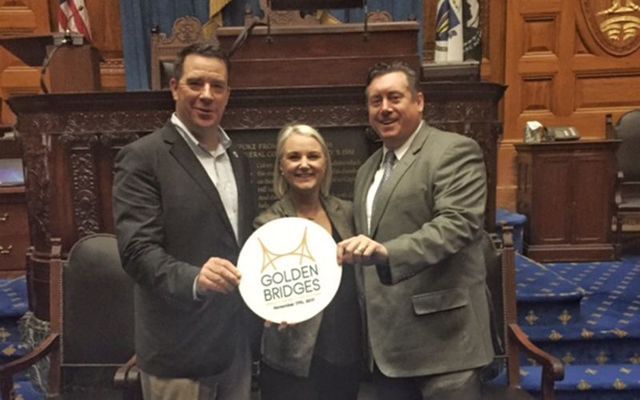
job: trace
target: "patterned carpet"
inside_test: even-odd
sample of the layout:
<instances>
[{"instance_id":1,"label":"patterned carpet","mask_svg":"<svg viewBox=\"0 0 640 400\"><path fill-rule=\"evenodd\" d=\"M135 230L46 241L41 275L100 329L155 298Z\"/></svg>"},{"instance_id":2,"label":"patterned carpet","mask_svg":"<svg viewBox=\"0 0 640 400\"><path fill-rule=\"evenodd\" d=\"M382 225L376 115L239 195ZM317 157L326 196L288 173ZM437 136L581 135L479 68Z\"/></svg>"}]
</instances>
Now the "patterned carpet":
<instances>
[{"instance_id":1,"label":"patterned carpet","mask_svg":"<svg viewBox=\"0 0 640 400\"><path fill-rule=\"evenodd\" d=\"M565 380L556 384L557 399L562 400L640 400L640 256L628 257L616 262L541 264L517 254L517 285L519 322L531 339L541 347L562 359L567 365ZM27 294L25 278L0 281L0 363L5 363L29 352L18 326L22 316L27 310ZM19 400L41 399L42 395L36 391L26 375L19 377L15 386ZM530 360L523 360L522 374L524 387L529 389L540 386L539 368L532 366Z\"/></svg>"},{"instance_id":2,"label":"patterned carpet","mask_svg":"<svg viewBox=\"0 0 640 400\"><path fill-rule=\"evenodd\" d=\"M542 348L562 359L567 365L566 378L555 386L559 399L640 399L640 257L627 257L615 262L569 263L540 264L519 254L517 258L518 306L519 322L531 339ZM539 381L539 369L523 366L523 387L536 387ZM526 359L525 364L532 364Z\"/></svg>"},{"instance_id":3,"label":"patterned carpet","mask_svg":"<svg viewBox=\"0 0 640 400\"><path fill-rule=\"evenodd\" d=\"M19 327L24 318L25 313L28 311L27 299L27 287L25 277L14 279L0 280L0 364L4 364L29 353L31 348L27 343L26 338ZM15 378L14 388L16 392L16 400L34 400L43 398L42 393L35 388L28 374L21 374Z\"/></svg>"}]
</instances>

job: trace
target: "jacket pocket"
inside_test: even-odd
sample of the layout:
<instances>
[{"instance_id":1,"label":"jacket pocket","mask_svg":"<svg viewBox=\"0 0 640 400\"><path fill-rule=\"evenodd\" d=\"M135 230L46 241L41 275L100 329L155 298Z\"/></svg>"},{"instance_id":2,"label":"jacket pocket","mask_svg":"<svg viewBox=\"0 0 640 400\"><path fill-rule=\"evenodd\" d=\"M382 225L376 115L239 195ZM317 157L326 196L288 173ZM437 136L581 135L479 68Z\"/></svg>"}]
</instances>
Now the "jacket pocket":
<instances>
[{"instance_id":1,"label":"jacket pocket","mask_svg":"<svg viewBox=\"0 0 640 400\"><path fill-rule=\"evenodd\" d=\"M469 303L469 297L466 289L457 288L451 289L434 292L412 295L412 302L415 315L426 315L444 311L446 311L464 307Z\"/></svg>"}]
</instances>

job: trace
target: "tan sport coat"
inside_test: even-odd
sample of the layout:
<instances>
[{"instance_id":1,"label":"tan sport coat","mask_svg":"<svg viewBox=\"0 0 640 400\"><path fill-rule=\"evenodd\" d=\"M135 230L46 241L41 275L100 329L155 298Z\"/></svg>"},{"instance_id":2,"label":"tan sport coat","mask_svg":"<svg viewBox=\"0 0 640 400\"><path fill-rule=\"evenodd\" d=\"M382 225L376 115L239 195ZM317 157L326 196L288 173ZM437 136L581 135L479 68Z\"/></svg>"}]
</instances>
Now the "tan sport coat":
<instances>
[{"instance_id":1,"label":"tan sport coat","mask_svg":"<svg viewBox=\"0 0 640 400\"><path fill-rule=\"evenodd\" d=\"M481 150L476 142L458 134L441 131L424 123L416 135L408 151L397 163L390 177L381 188L371 217L371 230L367 231L366 196L382 158L382 149L373 154L358 171L355 186L354 213L357 233L366 234L385 245L389 253L389 265L365 266L358 270L363 280L370 351L380 370L389 377L424 376L473 368L488 364L493 356L490 328L490 315L485 290L485 267L481 243L486 195L486 175Z\"/></svg>"}]
</instances>

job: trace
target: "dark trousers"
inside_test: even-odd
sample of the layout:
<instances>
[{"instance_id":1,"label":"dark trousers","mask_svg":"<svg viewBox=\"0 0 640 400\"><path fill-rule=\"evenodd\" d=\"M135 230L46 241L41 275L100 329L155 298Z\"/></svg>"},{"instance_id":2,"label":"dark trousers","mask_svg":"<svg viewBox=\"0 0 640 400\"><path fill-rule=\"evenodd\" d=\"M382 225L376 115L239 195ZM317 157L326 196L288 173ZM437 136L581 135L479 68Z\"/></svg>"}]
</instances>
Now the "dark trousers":
<instances>
[{"instance_id":1,"label":"dark trousers","mask_svg":"<svg viewBox=\"0 0 640 400\"><path fill-rule=\"evenodd\" d=\"M357 400L360 375L360 363L347 366L340 366L331 364L320 358L314 357L308 377L299 377L276 370L262 363L260 373L261 400Z\"/></svg>"},{"instance_id":2,"label":"dark trousers","mask_svg":"<svg viewBox=\"0 0 640 400\"><path fill-rule=\"evenodd\" d=\"M451 373L421 377L401 378L390 378L382 374L376 366L372 377L372 381L377 400L479 400L481 397L481 382L478 370L469 370Z\"/></svg>"}]
</instances>

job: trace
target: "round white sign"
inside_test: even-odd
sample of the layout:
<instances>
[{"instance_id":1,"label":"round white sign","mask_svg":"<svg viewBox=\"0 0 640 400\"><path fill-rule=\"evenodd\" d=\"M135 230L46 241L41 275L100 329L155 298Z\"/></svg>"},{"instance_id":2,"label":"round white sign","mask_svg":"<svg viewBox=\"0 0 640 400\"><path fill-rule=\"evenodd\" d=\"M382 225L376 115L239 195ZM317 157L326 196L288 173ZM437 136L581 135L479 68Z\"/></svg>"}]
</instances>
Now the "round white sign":
<instances>
[{"instance_id":1,"label":"round white sign","mask_svg":"<svg viewBox=\"0 0 640 400\"><path fill-rule=\"evenodd\" d=\"M243 299L252 311L266 320L278 323L297 323L310 319L324 309L333 298L339 287L342 271L336 260L336 243L328 232L319 225L307 219L293 217L276 219L262 226L251 235L241 250L237 265L242 274L239 290Z\"/></svg>"}]
</instances>

